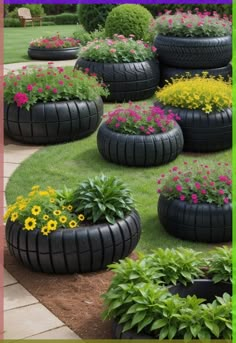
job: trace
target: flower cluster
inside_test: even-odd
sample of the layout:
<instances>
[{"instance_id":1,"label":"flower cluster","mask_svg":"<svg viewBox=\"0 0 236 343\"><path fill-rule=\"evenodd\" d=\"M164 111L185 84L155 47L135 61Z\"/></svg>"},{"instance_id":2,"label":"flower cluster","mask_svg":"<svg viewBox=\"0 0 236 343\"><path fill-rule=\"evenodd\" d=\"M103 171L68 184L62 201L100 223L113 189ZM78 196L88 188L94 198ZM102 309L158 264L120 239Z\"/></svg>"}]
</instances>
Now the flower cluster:
<instances>
[{"instance_id":1,"label":"flower cluster","mask_svg":"<svg viewBox=\"0 0 236 343\"><path fill-rule=\"evenodd\" d=\"M180 37L217 37L230 35L232 31L232 25L231 18L228 18L225 14L222 19L217 12L210 13L206 11L200 13L197 8L195 15L190 10L186 13L177 10L175 14L171 15L169 10L163 15L162 15L157 18L155 28L158 34L162 35Z\"/></svg>"},{"instance_id":2,"label":"flower cluster","mask_svg":"<svg viewBox=\"0 0 236 343\"><path fill-rule=\"evenodd\" d=\"M130 35L129 39L121 35L115 34L112 39L108 38L104 39L96 39L90 42L82 48L80 53L80 57L89 60L99 62L112 62L116 63L123 62L136 62L154 59L156 48L146 43L141 40L134 40L134 35Z\"/></svg>"},{"instance_id":3,"label":"flower cluster","mask_svg":"<svg viewBox=\"0 0 236 343\"><path fill-rule=\"evenodd\" d=\"M169 199L177 199L195 204L200 203L211 203L222 206L231 202L232 185L231 170L228 164L219 162L216 169L211 169L208 165L200 164L196 159L193 165L188 167L188 163L184 162L186 168L183 171L176 166L169 170L168 175L162 174L161 177L156 181L159 186L158 193L160 193Z\"/></svg>"},{"instance_id":4,"label":"flower cluster","mask_svg":"<svg viewBox=\"0 0 236 343\"><path fill-rule=\"evenodd\" d=\"M71 37L60 37L60 35L58 33L56 36L44 37L39 38L30 42L30 47L36 47L49 49L54 48L63 48L78 47L80 43L80 40L75 39Z\"/></svg>"},{"instance_id":5,"label":"flower cluster","mask_svg":"<svg viewBox=\"0 0 236 343\"><path fill-rule=\"evenodd\" d=\"M9 206L4 216L5 221L8 217L13 222L17 221L23 225L23 229L29 231L39 229L43 235L47 235L55 230L65 228L70 228L72 229L78 227L85 218L83 214L76 215L73 211L73 206L60 197L58 192L56 192L53 188L49 187L45 190L41 190L39 186L33 186L31 191L27 197L18 196L15 203Z\"/></svg>"},{"instance_id":6,"label":"flower cluster","mask_svg":"<svg viewBox=\"0 0 236 343\"><path fill-rule=\"evenodd\" d=\"M4 77L4 101L9 104L15 102L18 107L25 107L28 111L30 107L38 102L51 102L63 100L71 100L75 99L82 100L94 100L99 96L107 96L109 93L106 87L97 81L96 75L89 75L78 70L74 70L70 67L54 67L52 62L48 62L48 66L42 67L33 66L28 68L25 66L17 73L13 70Z\"/></svg>"},{"instance_id":7,"label":"flower cluster","mask_svg":"<svg viewBox=\"0 0 236 343\"><path fill-rule=\"evenodd\" d=\"M176 124L176 120L180 120L180 117L171 112L171 111L166 115L164 111L159 107L153 106L147 107L145 103L141 105L136 105L131 102L130 101L128 106L118 105L114 111L108 112L105 116L106 120L105 122L108 127L112 130L123 134L144 135L148 135L161 133L166 132L172 129Z\"/></svg>"},{"instance_id":8,"label":"flower cluster","mask_svg":"<svg viewBox=\"0 0 236 343\"><path fill-rule=\"evenodd\" d=\"M182 77L174 79L168 83L161 89L156 92L156 96L158 100L165 105L170 105L176 107L191 109L197 109L201 110L206 113L210 113L214 111L221 110L232 106L232 89L231 80L225 82L221 76L217 77L208 77L207 73L203 71L202 76L197 75L193 77Z\"/></svg>"}]
</instances>

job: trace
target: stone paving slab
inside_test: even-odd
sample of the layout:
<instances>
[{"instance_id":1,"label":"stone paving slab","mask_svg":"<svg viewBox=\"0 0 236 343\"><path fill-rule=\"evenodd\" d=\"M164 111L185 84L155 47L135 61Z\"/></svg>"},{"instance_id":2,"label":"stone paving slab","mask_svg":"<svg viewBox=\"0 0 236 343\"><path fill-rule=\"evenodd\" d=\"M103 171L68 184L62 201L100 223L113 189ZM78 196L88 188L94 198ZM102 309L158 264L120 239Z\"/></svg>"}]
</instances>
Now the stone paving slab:
<instances>
[{"instance_id":1,"label":"stone paving slab","mask_svg":"<svg viewBox=\"0 0 236 343\"><path fill-rule=\"evenodd\" d=\"M16 284L10 285L5 287L4 290L4 311L10 310L21 307L26 306L33 304L38 303L38 300L34 297L22 286L18 283Z\"/></svg>"},{"instance_id":2,"label":"stone paving slab","mask_svg":"<svg viewBox=\"0 0 236 343\"><path fill-rule=\"evenodd\" d=\"M19 163L11 163L7 162L5 163L4 164L4 177L5 177L9 178L17 168L19 165Z\"/></svg>"},{"instance_id":3,"label":"stone paving slab","mask_svg":"<svg viewBox=\"0 0 236 343\"><path fill-rule=\"evenodd\" d=\"M4 286L7 286L17 283L17 281L5 268L4 270Z\"/></svg>"},{"instance_id":4,"label":"stone paving slab","mask_svg":"<svg viewBox=\"0 0 236 343\"><path fill-rule=\"evenodd\" d=\"M65 326L58 328L42 333L38 335L32 336L25 339L65 339L72 340L80 339L72 330Z\"/></svg>"}]
</instances>

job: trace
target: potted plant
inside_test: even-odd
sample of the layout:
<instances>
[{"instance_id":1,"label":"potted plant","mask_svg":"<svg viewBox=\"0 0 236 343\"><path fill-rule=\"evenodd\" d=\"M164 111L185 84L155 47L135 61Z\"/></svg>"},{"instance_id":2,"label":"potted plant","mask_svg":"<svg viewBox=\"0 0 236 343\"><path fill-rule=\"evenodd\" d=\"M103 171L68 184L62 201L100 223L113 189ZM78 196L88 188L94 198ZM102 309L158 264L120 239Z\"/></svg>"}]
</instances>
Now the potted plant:
<instances>
[{"instance_id":1,"label":"potted plant","mask_svg":"<svg viewBox=\"0 0 236 343\"><path fill-rule=\"evenodd\" d=\"M206 11L202 13L198 11L194 14L189 11L185 13L178 11L172 15L168 12L158 17L156 21L156 29L158 33L154 44L158 50L158 54L160 62L168 66L183 68L190 68L194 69L203 68L218 68L226 66L231 61L232 55L232 41L231 37L232 25L231 19L226 16L222 18L215 12L212 14Z\"/></svg>"},{"instance_id":2,"label":"potted plant","mask_svg":"<svg viewBox=\"0 0 236 343\"><path fill-rule=\"evenodd\" d=\"M170 111L167 116L160 107L141 105L136 105L130 102L128 106L119 106L114 110L110 112L105 116L106 120L99 128L97 136L97 143L98 149L102 156L109 161L119 164L131 166L147 166L160 165L174 160L181 152L183 148L183 136L180 128L176 121L180 118Z\"/></svg>"},{"instance_id":3,"label":"potted plant","mask_svg":"<svg viewBox=\"0 0 236 343\"><path fill-rule=\"evenodd\" d=\"M53 62L48 62L48 67L23 67L22 71L16 72L12 71L4 77L4 127L9 137L25 143L40 144L50 144L66 142L82 138L89 135L95 131L100 123L103 112L103 103L100 96L106 96L109 92L99 83L96 78L85 74L80 71L73 70L69 67L53 67Z\"/></svg>"},{"instance_id":4,"label":"potted plant","mask_svg":"<svg viewBox=\"0 0 236 343\"><path fill-rule=\"evenodd\" d=\"M223 278L227 280L216 283L212 278L214 273L209 274L209 263L212 257L208 258L202 254L190 249L180 248L174 249L158 249L153 254L142 257L135 261L126 259L118 264L114 264L109 267L115 273L110 286L104 297L104 301L106 308L102 318L113 319L113 339L176 339L187 340L198 339L202 340L215 339L232 339L232 286L231 282L232 272L232 261L228 262L232 256L232 250L226 247L217 249L222 251L212 251L210 255L215 255L219 264L227 271ZM229 257L225 263L225 256Z\"/></svg>"},{"instance_id":5,"label":"potted plant","mask_svg":"<svg viewBox=\"0 0 236 343\"><path fill-rule=\"evenodd\" d=\"M39 38L31 41L28 50L28 54L31 59L43 60L47 60L51 61L56 60L64 60L75 59L78 54L80 41L71 37L61 37L58 33L57 35Z\"/></svg>"},{"instance_id":6,"label":"potted plant","mask_svg":"<svg viewBox=\"0 0 236 343\"><path fill-rule=\"evenodd\" d=\"M90 272L105 269L108 264L128 256L132 252L139 240L141 231L139 214L133 209L134 204L129 191L122 182L114 177L107 177L103 175L81 182L77 189L69 189L65 188L57 191L49 187L45 190L41 190L38 186L34 186L27 197L19 196L15 203L9 206L5 215L6 222L6 240L10 253L26 266L33 270L48 273L79 273Z\"/></svg>"},{"instance_id":7,"label":"potted plant","mask_svg":"<svg viewBox=\"0 0 236 343\"><path fill-rule=\"evenodd\" d=\"M204 72L202 76L184 77L174 79L161 89L158 90L156 94L157 101L156 105L161 107L167 111L171 110L181 118L180 123L184 138L184 151L199 152L209 152L220 151L232 147L232 86L230 80L226 82L220 77L208 77Z\"/></svg>"},{"instance_id":8,"label":"potted plant","mask_svg":"<svg viewBox=\"0 0 236 343\"><path fill-rule=\"evenodd\" d=\"M161 223L166 230L171 234L177 237L185 240L205 242L211 243L228 242L232 240L232 215L231 192L232 184L230 167L226 164L219 162L216 168L211 168L207 165L196 163L184 169L180 169L176 166L171 169L168 174L163 177L159 178L157 182L159 186L158 191L160 195L158 202L158 216Z\"/></svg>"},{"instance_id":9,"label":"potted plant","mask_svg":"<svg viewBox=\"0 0 236 343\"><path fill-rule=\"evenodd\" d=\"M141 100L151 97L154 93L159 83L159 63L155 57L156 48L149 45L140 40L135 41L132 37L126 38L122 35L118 35L114 34L113 39L108 38L104 39L96 39L85 46L81 50L77 61L75 67L92 73L96 73L108 86L110 93L106 100L112 102L116 101L120 102L132 100Z\"/></svg>"}]
</instances>

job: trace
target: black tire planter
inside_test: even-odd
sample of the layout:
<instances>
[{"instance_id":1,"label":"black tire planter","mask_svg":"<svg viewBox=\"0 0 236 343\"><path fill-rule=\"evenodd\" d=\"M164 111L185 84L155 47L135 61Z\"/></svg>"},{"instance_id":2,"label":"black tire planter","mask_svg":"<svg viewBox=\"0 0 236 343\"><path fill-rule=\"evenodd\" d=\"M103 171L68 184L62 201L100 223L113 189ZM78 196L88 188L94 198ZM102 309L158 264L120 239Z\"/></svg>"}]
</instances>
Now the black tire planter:
<instances>
[{"instance_id":1,"label":"black tire planter","mask_svg":"<svg viewBox=\"0 0 236 343\"><path fill-rule=\"evenodd\" d=\"M78 55L79 51L79 47L63 48L45 48L33 47L29 47L28 50L28 55L31 59L42 60L52 61L76 59Z\"/></svg>"},{"instance_id":2,"label":"black tire planter","mask_svg":"<svg viewBox=\"0 0 236 343\"><path fill-rule=\"evenodd\" d=\"M200 110L192 110L165 105L165 106L157 101L154 105L159 106L167 111L172 109L173 113L180 115L181 120L178 122L182 130L184 138L184 146L183 150L187 152L215 152L231 148L232 146L232 109L228 108L218 112L214 112L210 114L207 114Z\"/></svg>"},{"instance_id":3,"label":"black tire planter","mask_svg":"<svg viewBox=\"0 0 236 343\"><path fill-rule=\"evenodd\" d=\"M220 282L216 284L211 280L207 279L198 279L194 280L193 284L186 286L179 284L169 287L170 293L174 294L178 294L183 298L189 295L191 296L195 295L199 298L204 298L208 302L213 302L216 296L222 296L226 292L232 295L232 284L228 282ZM129 330L125 332L122 332L123 328L123 324L119 324L115 321L113 321L112 328L112 338L115 339L159 339L151 335L143 333L138 333L134 330Z\"/></svg>"},{"instance_id":4,"label":"black tire planter","mask_svg":"<svg viewBox=\"0 0 236 343\"><path fill-rule=\"evenodd\" d=\"M216 243L228 242L232 241L232 204L225 204L222 206L218 206L214 204L202 203L196 204L192 204L176 199L168 199L161 194L158 201L158 217L165 230L170 234L178 238L195 242Z\"/></svg>"},{"instance_id":5,"label":"black tire planter","mask_svg":"<svg viewBox=\"0 0 236 343\"><path fill-rule=\"evenodd\" d=\"M232 60L232 40L231 36L219 37L206 37L202 38L194 37L175 37L158 35L153 43L157 49L158 58L160 62L170 66L184 68L217 68L226 66Z\"/></svg>"},{"instance_id":6,"label":"black tire planter","mask_svg":"<svg viewBox=\"0 0 236 343\"><path fill-rule=\"evenodd\" d=\"M132 100L133 101L146 99L152 96L156 90L160 80L159 62L157 60L153 60L141 62L123 63L104 63L89 61L81 58L77 60L75 68L84 70L88 68L90 72L98 75L108 87L111 94L103 100L109 102L120 102Z\"/></svg>"},{"instance_id":7,"label":"black tire planter","mask_svg":"<svg viewBox=\"0 0 236 343\"><path fill-rule=\"evenodd\" d=\"M184 76L188 73L192 76L199 74L199 75L203 72L207 72L209 76L220 76L220 75L225 79L223 80L228 80L230 76L231 78L232 76L232 66L233 65L229 64L223 67L218 68L202 69L198 69L180 68L170 67L164 64L160 64L160 86L163 87L166 83L166 81L170 81L171 79L172 78Z\"/></svg>"},{"instance_id":8,"label":"black tire planter","mask_svg":"<svg viewBox=\"0 0 236 343\"><path fill-rule=\"evenodd\" d=\"M109 129L104 122L100 127L97 134L97 143L98 149L103 158L113 163L129 166L142 167L155 166L167 163L173 160L182 152L183 146L183 137L182 132L178 124L171 130L165 133L155 134L147 136L143 135L136 135L120 134Z\"/></svg>"},{"instance_id":9,"label":"black tire planter","mask_svg":"<svg viewBox=\"0 0 236 343\"><path fill-rule=\"evenodd\" d=\"M107 224L96 224L89 226L84 226L74 229L60 229L51 233L47 236L43 236L38 228L32 231L22 230L22 225L16 222L7 221L6 228L6 239L9 251L13 255L25 266L35 271L47 273L66 274L92 272L104 269L110 264L126 257L134 250L140 238L141 228L140 217L136 211L133 211L123 219L118 220L114 225Z\"/></svg>"},{"instance_id":10,"label":"black tire planter","mask_svg":"<svg viewBox=\"0 0 236 343\"><path fill-rule=\"evenodd\" d=\"M83 138L93 133L100 124L103 113L103 102L101 98L94 101L82 101L76 100L52 102L48 103L40 103L33 105L29 111L18 107L14 104L4 104L4 125L5 131L10 138L24 143L37 144L53 144L67 142Z\"/></svg>"}]
</instances>

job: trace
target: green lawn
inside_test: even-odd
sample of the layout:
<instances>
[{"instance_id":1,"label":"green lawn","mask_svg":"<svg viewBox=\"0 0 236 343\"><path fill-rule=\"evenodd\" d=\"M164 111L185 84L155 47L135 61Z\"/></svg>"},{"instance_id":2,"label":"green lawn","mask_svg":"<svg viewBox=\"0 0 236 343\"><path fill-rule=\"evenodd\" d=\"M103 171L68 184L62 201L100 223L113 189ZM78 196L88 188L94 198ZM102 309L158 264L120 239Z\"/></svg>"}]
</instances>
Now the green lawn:
<instances>
[{"instance_id":1,"label":"green lawn","mask_svg":"<svg viewBox=\"0 0 236 343\"><path fill-rule=\"evenodd\" d=\"M173 238L164 231L159 222L157 215L157 186L156 181L159 176L175 165L182 166L185 160L190 162L194 159L200 160L204 163L215 165L217 161L223 161L231 163L231 150L218 153L208 154L195 154L185 153L181 155L173 162L159 167L143 168L134 168L121 166L109 163L102 158L97 150L96 141L96 133L82 140L70 143L52 146L44 147L27 160L18 168L10 179L6 190L7 202L12 203L18 195L26 195L32 186L37 184L43 187L50 185L58 189L65 185L69 187L76 187L80 181L90 176L94 176L102 172L108 175L115 175L122 179L130 188L136 202L136 206L141 216L143 230L141 240L138 246L138 250L146 252L158 247L173 247L180 246L191 247L198 250L205 250L212 247L208 244L202 244L187 242ZM105 111L107 111L114 105L105 105ZM149 103L154 102L150 98Z\"/></svg>"},{"instance_id":2,"label":"green lawn","mask_svg":"<svg viewBox=\"0 0 236 343\"><path fill-rule=\"evenodd\" d=\"M15 28L4 28L4 64L28 61L30 60L27 54L28 47L31 40L44 36L55 34L58 32L63 36L71 36L76 30L76 25L55 25L53 26L41 26L34 27L28 26L25 28L21 27Z\"/></svg>"}]
</instances>

